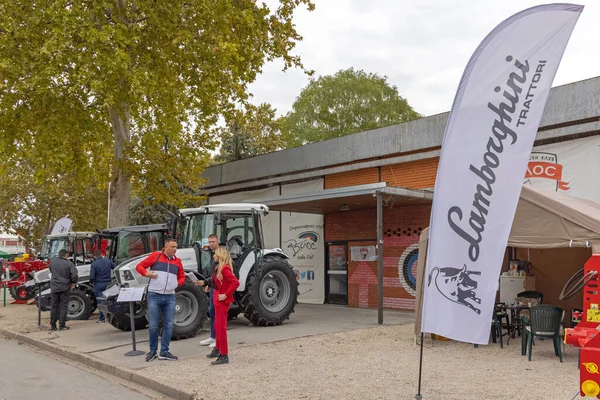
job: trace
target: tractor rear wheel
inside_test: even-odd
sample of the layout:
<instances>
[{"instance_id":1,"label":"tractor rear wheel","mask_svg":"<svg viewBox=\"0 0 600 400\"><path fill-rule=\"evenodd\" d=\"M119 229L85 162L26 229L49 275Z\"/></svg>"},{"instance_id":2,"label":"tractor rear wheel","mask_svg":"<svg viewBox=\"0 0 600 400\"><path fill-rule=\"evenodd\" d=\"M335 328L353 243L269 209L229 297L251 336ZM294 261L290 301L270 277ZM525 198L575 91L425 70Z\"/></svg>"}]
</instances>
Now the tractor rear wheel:
<instances>
[{"instance_id":1,"label":"tractor rear wheel","mask_svg":"<svg viewBox=\"0 0 600 400\"><path fill-rule=\"evenodd\" d=\"M290 317L294 310L299 292L298 283L292 269L285 258L275 255L266 255L261 265L257 265L247 278L246 291L242 299L241 305L245 316L252 324L260 326L270 326L279 325Z\"/></svg>"},{"instance_id":2,"label":"tractor rear wheel","mask_svg":"<svg viewBox=\"0 0 600 400\"><path fill-rule=\"evenodd\" d=\"M78 288L74 288L69 294L68 311L67 320L88 320L93 312L93 305L92 296L85 291Z\"/></svg>"}]
</instances>

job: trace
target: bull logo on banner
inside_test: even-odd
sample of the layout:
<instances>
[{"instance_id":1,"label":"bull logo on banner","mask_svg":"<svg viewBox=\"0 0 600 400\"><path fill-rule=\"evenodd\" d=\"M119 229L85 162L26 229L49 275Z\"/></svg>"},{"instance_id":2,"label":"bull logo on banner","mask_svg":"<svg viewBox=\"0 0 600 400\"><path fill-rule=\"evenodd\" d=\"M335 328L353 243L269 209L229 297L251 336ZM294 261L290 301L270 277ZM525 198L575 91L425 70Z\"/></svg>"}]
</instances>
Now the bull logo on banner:
<instances>
[{"instance_id":1,"label":"bull logo on banner","mask_svg":"<svg viewBox=\"0 0 600 400\"><path fill-rule=\"evenodd\" d=\"M465 264L462 269L451 267L434 267L429 275L428 284L428 288L431 284L433 279L435 279L435 285L438 291L447 299L455 303L468 307L478 314L482 311L475 306L481 304L481 300L477 295L476 291L478 284L470 275L481 275L481 271L469 271Z\"/></svg>"}]
</instances>

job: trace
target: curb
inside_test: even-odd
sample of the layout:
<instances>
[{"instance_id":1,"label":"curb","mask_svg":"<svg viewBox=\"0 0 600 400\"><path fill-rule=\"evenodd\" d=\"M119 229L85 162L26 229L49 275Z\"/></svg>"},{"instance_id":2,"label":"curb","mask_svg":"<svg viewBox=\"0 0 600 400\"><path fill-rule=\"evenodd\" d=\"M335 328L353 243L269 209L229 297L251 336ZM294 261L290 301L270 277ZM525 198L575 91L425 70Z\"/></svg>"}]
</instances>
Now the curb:
<instances>
[{"instance_id":1,"label":"curb","mask_svg":"<svg viewBox=\"0 0 600 400\"><path fill-rule=\"evenodd\" d=\"M145 376L128 369L114 365L94 357L89 356L84 354L67 350L59 346L54 345L44 341L32 338L28 336L0 328L0 335L28 344L48 352L53 353L65 358L85 365L96 370L112 375L118 378L147 388L164 395L177 400L194 400L195 394L154 381Z\"/></svg>"}]
</instances>

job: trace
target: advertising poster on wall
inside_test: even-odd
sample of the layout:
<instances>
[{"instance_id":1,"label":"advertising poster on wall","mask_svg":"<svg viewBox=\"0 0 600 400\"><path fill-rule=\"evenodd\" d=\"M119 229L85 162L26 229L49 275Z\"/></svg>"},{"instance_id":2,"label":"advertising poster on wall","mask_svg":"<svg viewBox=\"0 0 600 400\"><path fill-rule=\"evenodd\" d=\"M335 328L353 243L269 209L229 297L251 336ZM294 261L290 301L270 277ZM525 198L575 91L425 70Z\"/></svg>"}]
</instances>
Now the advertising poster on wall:
<instances>
[{"instance_id":1,"label":"advertising poster on wall","mask_svg":"<svg viewBox=\"0 0 600 400\"><path fill-rule=\"evenodd\" d=\"M537 188L560 192L570 195L591 200L600 203L600 184L596 176L600 168L600 136L593 137L580 139L559 143L535 147L531 153L525 178L524 184Z\"/></svg>"},{"instance_id":2,"label":"advertising poster on wall","mask_svg":"<svg viewBox=\"0 0 600 400\"><path fill-rule=\"evenodd\" d=\"M377 261L377 254L375 246L351 246L351 261L361 261L370 262Z\"/></svg>"},{"instance_id":3,"label":"advertising poster on wall","mask_svg":"<svg viewBox=\"0 0 600 400\"><path fill-rule=\"evenodd\" d=\"M299 296L298 301L302 303L320 304L324 303L324 277L325 273L324 262L324 221L322 215L282 212L281 217L282 228L281 233L281 248L290 258L290 263L293 267L299 284ZM289 195L322 190L322 180L303 182L304 183L286 185L282 186L282 195Z\"/></svg>"}]
</instances>

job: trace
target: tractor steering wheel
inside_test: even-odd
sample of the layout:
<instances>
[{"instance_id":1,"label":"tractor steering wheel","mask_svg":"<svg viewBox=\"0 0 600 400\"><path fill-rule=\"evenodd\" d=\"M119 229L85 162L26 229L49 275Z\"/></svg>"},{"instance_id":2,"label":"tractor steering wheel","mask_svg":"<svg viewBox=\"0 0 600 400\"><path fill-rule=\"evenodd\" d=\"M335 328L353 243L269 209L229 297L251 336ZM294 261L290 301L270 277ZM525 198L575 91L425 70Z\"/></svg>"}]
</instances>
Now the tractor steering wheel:
<instances>
[{"instance_id":1,"label":"tractor steering wheel","mask_svg":"<svg viewBox=\"0 0 600 400\"><path fill-rule=\"evenodd\" d=\"M232 248L230 247L237 244L242 248L244 248L245 247L241 236L239 235L234 235L236 236L232 236L228 241L227 239L227 247Z\"/></svg>"}]
</instances>

